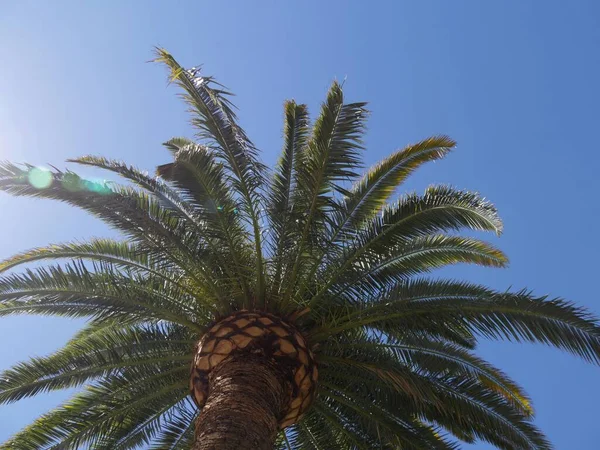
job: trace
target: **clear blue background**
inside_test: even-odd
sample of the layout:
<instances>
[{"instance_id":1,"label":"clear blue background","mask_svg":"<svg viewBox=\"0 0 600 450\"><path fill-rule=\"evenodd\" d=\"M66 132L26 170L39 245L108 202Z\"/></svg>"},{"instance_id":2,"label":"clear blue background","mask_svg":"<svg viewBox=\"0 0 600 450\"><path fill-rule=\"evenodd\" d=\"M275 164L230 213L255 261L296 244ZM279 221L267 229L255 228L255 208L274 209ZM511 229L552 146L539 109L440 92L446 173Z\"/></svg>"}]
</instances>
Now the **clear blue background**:
<instances>
[{"instance_id":1,"label":"clear blue background","mask_svg":"<svg viewBox=\"0 0 600 450\"><path fill-rule=\"evenodd\" d=\"M373 113L369 126L367 162L372 163L399 147L432 134L447 133L459 141L459 148L445 160L426 167L406 187L420 189L432 182L445 182L482 192L496 203L505 221L505 235L493 241L511 256L510 269L494 271L462 267L450 270L452 275L486 283L500 289L512 286L569 298L600 314L596 283L600 245L597 238L599 149L600 3L592 1L433 1L409 2L259 1L88 2L0 1L0 158L61 166L66 158L89 153L124 159L150 171L169 157L159 144L172 136L191 134L183 105L167 85L164 68L147 63L156 44L167 48L185 65L205 64L205 69L236 92L242 124L263 152L263 160L272 165L281 146L282 104L286 97L308 103L314 113L332 78L344 79L349 100L368 100ZM600 449L597 427L600 369L546 347L486 342L480 352L521 382L533 398L539 424L559 449ZM115 234L85 214L54 202L0 197L0 257L52 242ZM28 356L45 354L63 344L81 323L56 319L21 317L0 320L0 370ZM0 407L0 441L66 396L57 393Z\"/></svg>"}]
</instances>

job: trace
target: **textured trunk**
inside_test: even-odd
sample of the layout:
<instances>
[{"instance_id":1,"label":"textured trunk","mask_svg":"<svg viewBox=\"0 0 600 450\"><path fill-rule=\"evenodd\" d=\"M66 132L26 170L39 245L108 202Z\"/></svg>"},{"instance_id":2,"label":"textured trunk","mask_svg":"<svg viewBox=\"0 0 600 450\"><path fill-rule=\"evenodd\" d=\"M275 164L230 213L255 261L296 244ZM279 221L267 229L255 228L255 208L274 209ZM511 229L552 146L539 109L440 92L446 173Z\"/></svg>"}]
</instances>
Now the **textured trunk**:
<instances>
[{"instance_id":1,"label":"textured trunk","mask_svg":"<svg viewBox=\"0 0 600 450\"><path fill-rule=\"evenodd\" d=\"M236 355L220 364L210 375L208 398L197 420L195 437L194 450L272 450L278 431L278 424L289 401L290 386L286 376L284 367L279 367L271 360L259 355L246 353Z\"/></svg>"}]
</instances>

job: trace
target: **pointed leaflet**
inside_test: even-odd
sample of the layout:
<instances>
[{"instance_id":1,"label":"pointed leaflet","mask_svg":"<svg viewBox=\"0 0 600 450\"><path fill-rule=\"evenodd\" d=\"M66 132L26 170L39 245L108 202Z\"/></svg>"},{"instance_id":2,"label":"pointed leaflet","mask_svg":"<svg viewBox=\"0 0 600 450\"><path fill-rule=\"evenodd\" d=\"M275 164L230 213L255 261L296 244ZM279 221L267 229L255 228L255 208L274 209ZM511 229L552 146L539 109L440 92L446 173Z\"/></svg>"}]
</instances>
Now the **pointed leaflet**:
<instances>
[{"instance_id":1,"label":"pointed leaflet","mask_svg":"<svg viewBox=\"0 0 600 450\"><path fill-rule=\"evenodd\" d=\"M186 146L194 143L193 141L187 138L183 137L174 137L163 143L163 147L164 146L171 152L174 157L178 151L182 148Z\"/></svg>"}]
</instances>

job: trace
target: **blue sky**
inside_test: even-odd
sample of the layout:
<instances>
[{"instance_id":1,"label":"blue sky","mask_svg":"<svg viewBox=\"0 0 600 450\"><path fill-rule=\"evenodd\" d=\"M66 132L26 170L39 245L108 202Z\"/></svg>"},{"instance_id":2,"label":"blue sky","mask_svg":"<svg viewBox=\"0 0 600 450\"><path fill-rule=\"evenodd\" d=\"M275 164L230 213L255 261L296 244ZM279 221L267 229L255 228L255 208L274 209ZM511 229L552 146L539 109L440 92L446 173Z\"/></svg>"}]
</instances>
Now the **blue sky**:
<instances>
[{"instance_id":1,"label":"blue sky","mask_svg":"<svg viewBox=\"0 0 600 450\"><path fill-rule=\"evenodd\" d=\"M204 69L236 92L241 122L263 153L263 161L272 165L281 146L283 99L291 98L308 103L314 113L332 79L346 80L345 91L349 100L368 100L372 109L365 159L370 164L403 145L433 134L447 133L459 142L458 149L445 160L424 168L405 188L418 190L435 181L479 191L496 203L504 219L506 231L501 238L490 238L511 257L510 269L486 270L460 266L447 272L453 276L489 284L498 289L530 287L538 293L566 297L600 314L600 300L594 287L600 243L593 235L600 212L599 145L595 138L600 100L600 3L592 1L476 1L280 2L272 1L74 2L0 1L0 41L3 45L0 78L0 159L63 166L64 159L91 153L125 160L149 171L169 158L160 143L175 135L191 135L185 108L167 84L163 68L148 63L155 45L166 47L186 66L204 63ZM597 449L597 406L600 402L599 368L585 364L574 357L540 346L485 342L480 352L519 381L533 397L538 423L559 449ZM61 204L0 196L0 258L40 244L115 234L91 218ZM43 355L57 348L80 326L80 322L32 317L19 317L0 320L0 370L32 355ZM62 392L0 407L0 442L66 396Z\"/></svg>"}]
</instances>

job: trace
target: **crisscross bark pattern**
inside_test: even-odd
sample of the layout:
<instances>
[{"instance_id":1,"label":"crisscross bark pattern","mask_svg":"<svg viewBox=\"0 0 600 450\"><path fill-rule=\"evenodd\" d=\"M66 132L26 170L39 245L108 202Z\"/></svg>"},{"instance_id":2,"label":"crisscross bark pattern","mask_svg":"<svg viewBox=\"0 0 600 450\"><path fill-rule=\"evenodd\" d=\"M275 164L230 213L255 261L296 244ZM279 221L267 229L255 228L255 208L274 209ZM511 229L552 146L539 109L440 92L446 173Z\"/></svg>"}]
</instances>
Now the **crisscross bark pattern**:
<instances>
[{"instance_id":1,"label":"crisscross bark pattern","mask_svg":"<svg viewBox=\"0 0 600 450\"><path fill-rule=\"evenodd\" d=\"M203 408L209 396L215 389L213 382L215 378L214 373L219 367L239 355L254 355L262 357L264 361L276 365L281 382L287 385L286 400L281 410L276 411L279 428L284 428L298 421L310 405L314 397L318 371L312 351L308 348L305 338L292 325L269 313L241 310L219 321L213 325L200 341L192 367L190 382L191 393L197 405Z\"/></svg>"}]
</instances>

